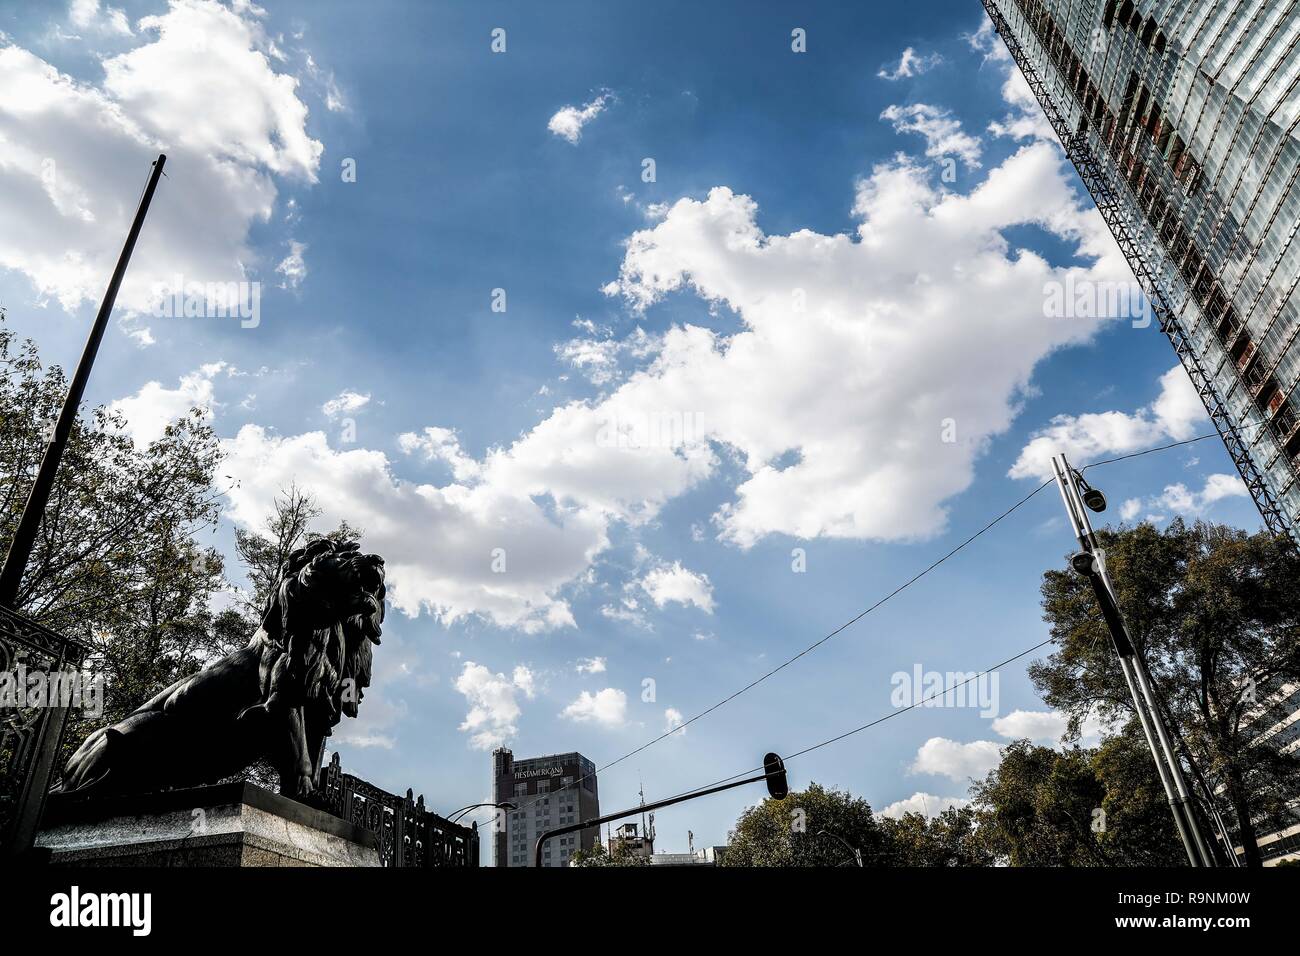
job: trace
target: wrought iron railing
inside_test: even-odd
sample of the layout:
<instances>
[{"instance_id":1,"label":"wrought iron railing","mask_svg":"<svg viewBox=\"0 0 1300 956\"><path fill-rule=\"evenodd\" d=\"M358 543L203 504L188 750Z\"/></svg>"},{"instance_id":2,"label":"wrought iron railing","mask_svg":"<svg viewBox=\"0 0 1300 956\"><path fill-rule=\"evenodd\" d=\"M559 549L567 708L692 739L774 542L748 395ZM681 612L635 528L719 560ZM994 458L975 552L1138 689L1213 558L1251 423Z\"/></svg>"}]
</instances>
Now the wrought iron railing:
<instances>
[{"instance_id":1,"label":"wrought iron railing","mask_svg":"<svg viewBox=\"0 0 1300 956\"><path fill-rule=\"evenodd\" d=\"M469 827L461 826L425 809L423 795L416 799L409 788L404 798L390 793L352 775L342 772L339 755L336 751L327 765L322 768L319 791L328 812L377 834L381 863L385 867L437 868L442 867L477 867L479 863L479 837L476 823Z\"/></svg>"},{"instance_id":2,"label":"wrought iron railing","mask_svg":"<svg viewBox=\"0 0 1300 956\"><path fill-rule=\"evenodd\" d=\"M92 649L84 642L55 632L6 607L0 605L0 681L5 689L0 695L0 857L12 857L31 849L55 769L70 708L68 700L45 700L35 707L27 698L28 679L38 671L46 674L45 687L52 687L51 674L80 670Z\"/></svg>"}]
</instances>

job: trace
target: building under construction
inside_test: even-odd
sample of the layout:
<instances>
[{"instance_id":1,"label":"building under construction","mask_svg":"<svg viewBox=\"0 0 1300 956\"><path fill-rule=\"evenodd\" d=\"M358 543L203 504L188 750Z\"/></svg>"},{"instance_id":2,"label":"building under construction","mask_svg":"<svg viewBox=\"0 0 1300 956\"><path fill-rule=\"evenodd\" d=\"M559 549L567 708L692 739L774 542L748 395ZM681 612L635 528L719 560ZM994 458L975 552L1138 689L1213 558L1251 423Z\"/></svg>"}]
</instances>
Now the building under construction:
<instances>
[{"instance_id":1,"label":"building under construction","mask_svg":"<svg viewBox=\"0 0 1300 956\"><path fill-rule=\"evenodd\" d=\"M1300 376L1300 303L1295 294L1300 268L1297 230L1300 226L1300 53L1300 4L1290 0L1142 0L982 0L990 16L1105 219L1212 418L1269 529L1300 542L1300 399L1295 392Z\"/></svg>"}]
</instances>

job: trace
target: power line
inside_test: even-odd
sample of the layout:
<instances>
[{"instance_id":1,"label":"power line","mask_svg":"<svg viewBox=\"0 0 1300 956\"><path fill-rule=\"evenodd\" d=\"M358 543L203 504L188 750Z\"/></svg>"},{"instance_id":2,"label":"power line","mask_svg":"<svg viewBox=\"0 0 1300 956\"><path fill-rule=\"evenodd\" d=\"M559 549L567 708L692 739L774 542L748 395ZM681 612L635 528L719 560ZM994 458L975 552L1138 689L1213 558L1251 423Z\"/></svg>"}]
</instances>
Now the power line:
<instances>
[{"instance_id":1,"label":"power line","mask_svg":"<svg viewBox=\"0 0 1300 956\"><path fill-rule=\"evenodd\" d=\"M894 710L865 724L794 753L782 759L789 761L830 745L920 706L930 700L940 696L944 696L959 688L1022 658L1046 646L1055 642L1058 638L1052 637L1020 652L985 670L908 705Z\"/></svg>"},{"instance_id":2,"label":"power line","mask_svg":"<svg viewBox=\"0 0 1300 956\"><path fill-rule=\"evenodd\" d=\"M576 787L584 781L621 763L691 725L767 680L838 635L889 601L947 561L1019 509L1056 480L1049 479L1030 492L949 551L855 616L762 675L679 725L574 781L518 807L513 812L521 812L556 793ZM1209 434L1091 463L1082 467L1080 471L1186 445L1216 437L1217 433ZM791 756L796 756L864 729L903 711L898 710L865 726ZM1025 651L1003 663L1012 662L1045 645L1050 640Z\"/></svg>"},{"instance_id":3,"label":"power line","mask_svg":"<svg viewBox=\"0 0 1300 956\"><path fill-rule=\"evenodd\" d=\"M1047 639L979 672L932 693L904 707L899 708L857 727L816 744L802 749L782 758L786 763L825 747L829 746L902 714L922 706L929 701L948 694L1057 641L1056 636ZM666 799L676 799L705 791L744 776L752 775L765 769L761 766L736 773L724 778L683 791ZM637 808L631 808L629 812L634 813Z\"/></svg>"},{"instance_id":4,"label":"power line","mask_svg":"<svg viewBox=\"0 0 1300 956\"><path fill-rule=\"evenodd\" d=\"M1024 505L1052 483L1055 479L1044 482L935 561L855 616L762 675L679 725L574 781L518 807L513 812L522 812L551 795L575 787L587 778L603 772L677 733L757 686L827 642L883 605L954 556Z\"/></svg>"}]
</instances>

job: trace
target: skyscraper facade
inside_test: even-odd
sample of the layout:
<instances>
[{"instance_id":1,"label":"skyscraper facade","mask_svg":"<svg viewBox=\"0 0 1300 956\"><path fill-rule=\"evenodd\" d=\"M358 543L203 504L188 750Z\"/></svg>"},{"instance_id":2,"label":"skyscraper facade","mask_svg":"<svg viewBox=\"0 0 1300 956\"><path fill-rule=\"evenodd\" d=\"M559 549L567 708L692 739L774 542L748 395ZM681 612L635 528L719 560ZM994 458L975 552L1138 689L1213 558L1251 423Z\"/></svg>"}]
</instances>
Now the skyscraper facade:
<instances>
[{"instance_id":1,"label":"skyscraper facade","mask_svg":"<svg viewBox=\"0 0 1300 956\"><path fill-rule=\"evenodd\" d=\"M498 867L534 866L534 847L538 836L550 829L600 816L595 764L577 752L516 760L511 750L502 748L493 752L493 790L495 803L512 803L516 808L500 818L502 825L493 828L494 865ZM550 839L543 850L542 866L547 867L565 867L578 849L593 850L599 835L597 827Z\"/></svg>"},{"instance_id":2,"label":"skyscraper facade","mask_svg":"<svg viewBox=\"0 0 1300 956\"><path fill-rule=\"evenodd\" d=\"M1300 298L1295 294L1300 275L1300 49L1300 2L1286 0L982 0L996 28L1024 75L1134 271L1270 530L1300 542L1300 342Z\"/></svg>"}]
</instances>

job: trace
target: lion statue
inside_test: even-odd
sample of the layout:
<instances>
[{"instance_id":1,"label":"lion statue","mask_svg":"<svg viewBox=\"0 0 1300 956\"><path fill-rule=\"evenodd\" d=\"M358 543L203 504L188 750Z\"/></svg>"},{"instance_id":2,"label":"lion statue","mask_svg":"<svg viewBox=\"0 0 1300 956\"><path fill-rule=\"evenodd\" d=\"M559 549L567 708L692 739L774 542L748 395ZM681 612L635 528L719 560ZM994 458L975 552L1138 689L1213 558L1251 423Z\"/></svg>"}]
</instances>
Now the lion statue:
<instances>
[{"instance_id":1,"label":"lion statue","mask_svg":"<svg viewBox=\"0 0 1300 956\"><path fill-rule=\"evenodd\" d=\"M257 630L248 645L166 688L118 723L93 732L72 755L52 793L55 799L149 792L215 782L265 758L280 772L280 792L290 798L311 800L317 786L325 740L343 715L356 717L364 688L370 684L373 644L380 644L385 592L383 559L360 551L357 544L318 539L292 552L281 568Z\"/></svg>"}]
</instances>

